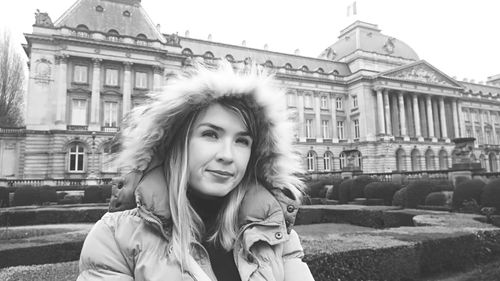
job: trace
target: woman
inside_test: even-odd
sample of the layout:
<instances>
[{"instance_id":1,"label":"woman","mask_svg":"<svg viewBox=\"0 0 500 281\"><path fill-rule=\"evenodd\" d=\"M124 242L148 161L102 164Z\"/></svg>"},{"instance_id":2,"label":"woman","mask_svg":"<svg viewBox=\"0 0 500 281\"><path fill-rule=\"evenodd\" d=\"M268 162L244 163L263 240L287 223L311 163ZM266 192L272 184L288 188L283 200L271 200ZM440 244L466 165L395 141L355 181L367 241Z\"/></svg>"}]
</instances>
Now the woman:
<instances>
[{"instance_id":1,"label":"woman","mask_svg":"<svg viewBox=\"0 0 500 281\"><path fill-rule=\"evenodd\" d=\"M152 94L146 104L133 110L122 132L122 147L117 162L125 164L132 171L125 176L122 189L110 205L110 211L99 220L86 238L81 254L79 280L288 280L314 280L307 265L302 262L303 252L298 236L291 228L295 219L302 183L295 175L301 172L300 161L293 152L282 93L270 86L273 80L257 72L255 67L250 70L235 72L229 63L223 63L216 69L209 69L199 66L193 68L184 76L170 80L162 92Z\"/></svg>"}]
</instances>

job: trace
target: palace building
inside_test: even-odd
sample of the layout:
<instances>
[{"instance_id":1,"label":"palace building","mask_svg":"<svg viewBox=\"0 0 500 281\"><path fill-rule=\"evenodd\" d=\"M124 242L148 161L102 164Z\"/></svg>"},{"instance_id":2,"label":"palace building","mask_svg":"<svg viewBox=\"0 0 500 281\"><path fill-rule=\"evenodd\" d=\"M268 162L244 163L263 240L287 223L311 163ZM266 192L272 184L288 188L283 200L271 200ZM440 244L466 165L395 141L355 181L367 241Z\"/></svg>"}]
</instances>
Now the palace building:
<instances>
[{"instance_id":1,"label":"palace building","mask_svg":"<svg viewBox=\"0 0 500 281\"><path fill-rule=\"evenodd\" d=\"M486 83L457 81L418 56L416 51L399 39L383 34L377 25L360 21L356 21L342 30L337 40L316 58L233 45L172 34L162 34L143 9L140 0L78 0L54 22L46 13L37 13L33 31L25 35L27 42L24 49L29 59L29 74L26 107L26 128L0 128L0 178L38 179L107 178L117 175L118 171L110 160L114 149L114 137L120 126L121 119L136 105L147 102L146 93L159 89L171 77L197 59L210 63L223 59L230 61L235 68L244 69L248 64L256 63L274 73L280 86L287 90L287 105L295 125L296 147L304 161L304 167L311 172L334 172L346 167L346 151L354 152L355 162L365 173L399 171L444 170L450 168L453 162L454 137L476 137L473 155L486 171L500 172L500 75L490 77Z\"/></svg>"}]
</instances>

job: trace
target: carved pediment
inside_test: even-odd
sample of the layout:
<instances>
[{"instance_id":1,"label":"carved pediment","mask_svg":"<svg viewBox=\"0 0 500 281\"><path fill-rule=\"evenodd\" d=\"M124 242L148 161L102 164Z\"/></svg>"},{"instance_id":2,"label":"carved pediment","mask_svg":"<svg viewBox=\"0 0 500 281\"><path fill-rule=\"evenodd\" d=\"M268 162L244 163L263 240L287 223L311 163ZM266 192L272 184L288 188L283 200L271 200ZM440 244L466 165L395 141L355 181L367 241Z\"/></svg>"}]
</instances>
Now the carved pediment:
<instances>
[{"instance_id":1,"label":"carved pediment","mask_svg":"<svg viewBox=\"0 0 500 281\"><path fill-rule=\"evenodd\" d=\"M453 87L460 87L462 86L438 70L428 64L424 62L419 63L408 66L387 72L381 75L382 77L395 78L403 80L421 82L425 83L441 85Z\"/></svg>"}]
</instances>

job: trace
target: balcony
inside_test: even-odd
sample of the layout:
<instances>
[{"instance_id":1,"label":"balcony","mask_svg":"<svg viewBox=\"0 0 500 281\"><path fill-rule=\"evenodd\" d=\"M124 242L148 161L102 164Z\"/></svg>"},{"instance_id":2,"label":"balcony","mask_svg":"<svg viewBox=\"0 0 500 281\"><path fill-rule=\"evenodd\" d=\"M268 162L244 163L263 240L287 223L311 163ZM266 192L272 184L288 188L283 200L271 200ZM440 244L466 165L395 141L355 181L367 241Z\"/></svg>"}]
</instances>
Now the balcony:
<instances>
[{"instance_id":1,"label":"balcony","mask_svg":"<svg viewBox=\"0 0 500 281\"><path fill-rule=\"evenodd\" d=\"M112 127L106 126L102 126L101 129L101 131L106 132L113 132L113 133L118 131L118 127Z\"/></svg>"},{"instance_id":2,"label":"balcony","mask_svg":"<svg viewBox=\"0 0 500 281\"><path fill-rule=\"evenodd\" d=\"M67 130L70 131L88 131L88 125L67 125Z\"/></svg>"}]
</instances>

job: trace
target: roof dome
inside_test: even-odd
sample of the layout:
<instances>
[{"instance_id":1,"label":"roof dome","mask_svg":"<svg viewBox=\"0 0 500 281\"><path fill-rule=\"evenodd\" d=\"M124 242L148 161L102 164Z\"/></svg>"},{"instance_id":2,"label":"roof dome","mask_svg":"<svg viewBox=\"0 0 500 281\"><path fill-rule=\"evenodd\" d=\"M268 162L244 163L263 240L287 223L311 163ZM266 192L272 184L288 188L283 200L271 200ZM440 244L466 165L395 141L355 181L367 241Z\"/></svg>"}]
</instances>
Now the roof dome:
<instances>
[{"instance_id":1,"label":"roof dome","mask_svg":"<svg viewBox=\"0 0 500 281\"><path fill-rule=\"evenodd\" d=\"M417 61L419 58L416 52L408 45L402 41L396 38L382 34L376 25L359 21L357 21L352 24L343 30L342 30L338 41L323 51L320 55L321 58L324 58L337 61L357 50L407 59Z\"/></svg>"}]
</instances>

